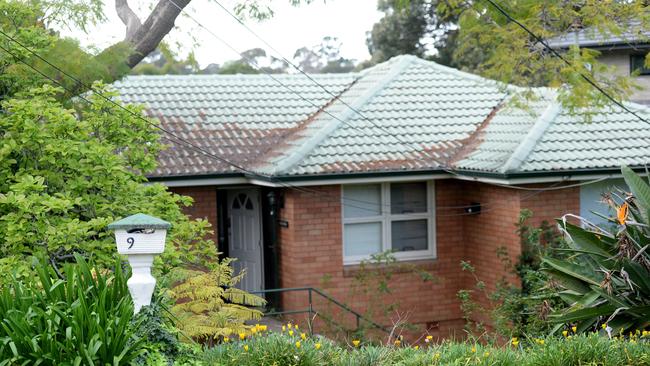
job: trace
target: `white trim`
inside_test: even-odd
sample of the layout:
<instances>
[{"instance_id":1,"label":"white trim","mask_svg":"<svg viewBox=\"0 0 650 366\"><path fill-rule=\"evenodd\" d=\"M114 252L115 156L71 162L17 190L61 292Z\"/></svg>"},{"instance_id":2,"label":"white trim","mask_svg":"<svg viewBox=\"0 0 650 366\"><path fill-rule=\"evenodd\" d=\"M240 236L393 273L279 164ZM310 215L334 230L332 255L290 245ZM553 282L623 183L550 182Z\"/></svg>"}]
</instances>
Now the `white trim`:
<instances>
[{"instance_id":1,"label":"white trim","mask_svg":"<svg viewBox=\"0 0 650 366\"><path fill-rule=\"evenodd\" d=\"M526 135L521 141L509 158L500 170L503 172L516 171L528 157L544 134L552 122L556 118L560 111L560 107L559 103L555 102L556 97L554 94L549 98L551 100L548 106L540 116Z\"/></svg>"},{"instance_id":2,"label":"white trim","mask_svg":"<svg viewBox=\"0 0 650 366\"><path fill-rule=\"evenodd\" d=\"M245 184L250 184L249 180L244 177L231 177L227 178L203 178L189 179L169 180L151 181L147 183L159 183L164 185L168 187L190 187L197 186L220 185Z\"/></svg>"},{"instance_id":3,"label":"white trim","mask_svg":"<svg viewBox=\"0 0 650 366\"><path fill-rule=\"evenodd\" d=\"M370 223L378 223L382 226L381 249L383 252L392 248L392 241L391 222L396 221L427 220L427 249L425 250L402 252L394 252L393 254L397 260L435 259L437 255L436 247L435 184L434 180L424 180L420 179L414 181L426 182L427 186L426 192L427 212L408 214L391 214L390 182L375 183L380 185L381 191L381 216L346 218L344 216L345 203L344 200L344 186L356 185L354 184L341 185L340 189L341 195L341 223L342 227L341 234L342 252L344 265L351 265L358 264L364 260L370 259L370 256L345 256L345 224Z\"/></svg>"},{"instance_id":4,"label":"white trim","mask_svg":"<svg viewBox=\"0 0 650 366\"><path fill-rule=\"evenodd\" d=\"M342 102L335 97L331 105L324 105L319 112L327 110L328 115L324 117L323 113L316 117L319 120L312 122L312 126L320 122L323 126L319 126L317 131L311 132L311 136L302 141L299 146L291 149L291 153L272 162L271 173L274 174L287 171L306 156L310 152L323 141L342 124L351 118L360 109L384 89L384 87L405 70L407 66L413 62L414 58L405 57L398 60L398 64L390 65L389 71L385 74L380 74L380 78L373 82L372 86L364 90L361 95L348 103ZM363 78L372 78L373 73L368 73L358 80ZM355 89L357 86L353 83L349 90ZM344 110L336 112L336 108L342 108ZM347 108L343 108L342 104L345 103Z\"/></svg>"},{"instance_id":5,"label":"white trim","mask_svg":"<svg viewBox=\"0 0 650 366\"><path fill-rule=\"evenodd\" d=\"M271 187L277 188L295 186L299 187L331 185L395 182L404 182L445 179L455 179L480 182L491 184L518 185L522 184L551 183L561 181L585 181L603 178L621 178L622 174L618 173L614 174L596 174L553 176L520 178L507 179L486 177L479 177L459 174L453 175L446 173L438 174L390 176L355 178L344 179L346 178L293 181L277 181L275 182L252 178L243 177L229 178L204 178L173 180L162 180L149 182L145 184L160 183L170 187L184 187L218 185L249 184L260 186ZM645 172L640 174L645 177Z\"/></svg>"}]
</instances>

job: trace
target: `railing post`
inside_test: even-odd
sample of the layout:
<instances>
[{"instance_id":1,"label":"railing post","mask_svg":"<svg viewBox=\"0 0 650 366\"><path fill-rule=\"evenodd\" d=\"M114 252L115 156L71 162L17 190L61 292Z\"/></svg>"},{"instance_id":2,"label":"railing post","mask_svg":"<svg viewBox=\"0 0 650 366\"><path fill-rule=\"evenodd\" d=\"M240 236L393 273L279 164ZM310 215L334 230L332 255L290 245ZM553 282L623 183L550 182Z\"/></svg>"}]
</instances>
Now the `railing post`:
<instances>
[{"instance_id":1,"label":"railing post","mask_svg":"<svg viewBox=\"0 0 650 366\"><path fill-rule=\"evenodd\" d=\"M312 294L312 289L311 286L308 290L309 311L309 316L308 321L310 336L313 335L313 323L312 321L313 317L313 313Z\"/></svg>"}]
</instances>

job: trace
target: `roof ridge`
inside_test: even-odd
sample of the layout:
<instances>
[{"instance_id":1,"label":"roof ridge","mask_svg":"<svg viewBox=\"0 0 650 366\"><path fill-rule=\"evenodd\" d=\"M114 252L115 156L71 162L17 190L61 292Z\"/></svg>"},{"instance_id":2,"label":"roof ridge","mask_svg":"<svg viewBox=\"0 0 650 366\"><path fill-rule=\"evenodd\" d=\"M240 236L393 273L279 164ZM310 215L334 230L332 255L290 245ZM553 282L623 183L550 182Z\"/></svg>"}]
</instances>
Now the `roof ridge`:
<instances>
[{"instance_id":1,"label":"roof ridge","mask_svg":"<svg viewBox=\"0 0 650 366\"><path fill-rule=\"evenodd\" d=\"M557 93L549 91L550 97L549 104L539 117L532 127L514 150L508 159L500 169L502 173L506 173L514 171L518 169L528 157L544 134L550 125L555 119L561 111L560 103L556 101Z\"/></svg>"},{"instance_id":2,"label":"roof ridge","mask_svg":"<svg viewBox=\"0 0 650 366\"><path fill-rule=\"evenodd\" d=\"M306 139L288 155L272 162L271 174L275 174L288 171L300 161L323 141L343 123L346 121L362 107L377 95L386 85L392 81L399 75L413 62L414 58L408 57L394 58L396 59L390 67L389 72L374 83L351 102L344 101L341 97L352 89L360 81L373 75L379 69L375 68L370 71L363 74L360 78L356 79L350 87L337 96L331 99L334 103L325 104L317 113L321 114L326 109L331 109L336 104L342 105L343 109L341 112L328 112L328 119L320 129L313 133Z\"/></svg>"}]
</instances>

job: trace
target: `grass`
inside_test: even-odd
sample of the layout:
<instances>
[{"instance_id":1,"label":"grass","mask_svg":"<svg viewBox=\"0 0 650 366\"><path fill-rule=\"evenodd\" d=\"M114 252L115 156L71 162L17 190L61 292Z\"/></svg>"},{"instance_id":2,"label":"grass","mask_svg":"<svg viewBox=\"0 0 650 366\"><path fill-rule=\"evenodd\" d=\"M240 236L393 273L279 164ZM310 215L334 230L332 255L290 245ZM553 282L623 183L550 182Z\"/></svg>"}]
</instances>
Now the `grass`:
<instances>
[{"instance_id":1,"label":"grass","mask_svg":"<svg viewBox=\"0 0 650 366\"><path fill-rule=\"evenodd\" d=\"M399 365L403 366L462 365L560 366L579 365L608 366L632 365L637 366L650 365L650 335L643 337L635 337L631 340L611 340L599 334L578 335L567 338L548 337L544 339L516 342L501 347L485 345L471 342L447 342L420 348L410 347L359 345L342 346L321 338L301 338L298 332L292 336L278 333L268 333L249 337L242 341L230 341L205 351L202 356L203 363L207 365L267 366L317 366L321 365L350 366L378 366Z\"/></svg>"}]
</instances>

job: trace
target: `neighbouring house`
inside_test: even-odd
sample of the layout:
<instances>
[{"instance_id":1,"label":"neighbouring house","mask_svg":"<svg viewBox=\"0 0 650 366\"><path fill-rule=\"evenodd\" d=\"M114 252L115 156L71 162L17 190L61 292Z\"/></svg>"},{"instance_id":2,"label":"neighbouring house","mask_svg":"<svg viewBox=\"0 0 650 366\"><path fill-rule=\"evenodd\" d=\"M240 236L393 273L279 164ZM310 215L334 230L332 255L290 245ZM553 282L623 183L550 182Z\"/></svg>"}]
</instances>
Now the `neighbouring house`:
<instances>
[{"instance_id":1,"label":"neighbouring house","mask_svg":"<svg viewBox=\"0 0 650 366\"><path fill-rule=\"evenodd\" d=\"M548 44L552 47L559 50L566 50L575 45L581 48L593 49L600 52L597 60L608 66L614 67L613 74L619 76L635 75L633 80L640 89L634 91L630 97L631 101L650 105L650 68L645 67L645 59L650 49L650 31L646 29L639 23L626 27L622 33L617 35L601 32L591 28L583 28L548 40Z\"/></svg>"},{"instance_id":2,"label":"neighbouring house","mask_svg":"<svg viewBox=\"0 0 650 366\"><path fill-rule=\"evenodd\" d=\"M360 312L368 305L365 296L350 296L349 289L361 261L380 251L393 250L397 259L414 264L436 276L437 282L423 282L403 274L394 275L391 285L403 311L411 312L409 320L445 337L463 326L457 291L475 284L459 267L462 260L473 262L477 274L492 290L505 273L495 251L504 246L514 261L522 251L514 225L522 208L534 212L533 222L550 221L567 213L586 214L598 204L599 192L619 176L621 163L640 168L650 155L650 126L616 106L598 112L588 124L581 115L569 115L557 104L553 89L535 89L539 97L523 110L508 102L519 89L410 56L400 56L358 73L311 75L312 80L303 75L234 75L130 76L115 84L125 102L145 104L148 116L158 119L164 128L201 148L203 152L171 138L149 180L165 183L172 191L194 197L195 203L187 211L191 216L207 218L215 228L215 240L226 255L238 258L237 267L248 269L243 288L250 290L311 286L321 289ZM295 309L306 308L307 300L303 293L283 293L277 306ZM650 113L641 106L630 102L627 106L650 119Z\"/></svg>"}]
</instances>

